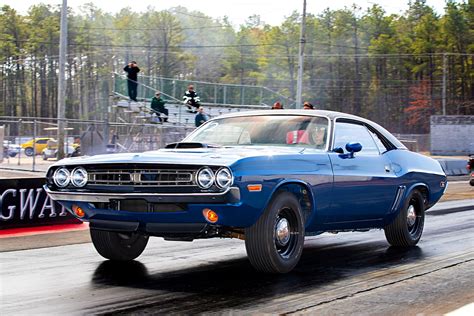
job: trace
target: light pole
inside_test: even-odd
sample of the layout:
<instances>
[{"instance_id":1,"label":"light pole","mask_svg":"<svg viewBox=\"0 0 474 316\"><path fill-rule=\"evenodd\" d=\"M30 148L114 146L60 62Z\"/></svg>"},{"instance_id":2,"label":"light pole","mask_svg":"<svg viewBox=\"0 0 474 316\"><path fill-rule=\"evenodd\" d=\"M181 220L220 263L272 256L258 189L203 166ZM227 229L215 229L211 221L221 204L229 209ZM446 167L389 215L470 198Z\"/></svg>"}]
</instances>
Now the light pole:
<instances>
[{"instance_id":1,"label":"light pole","mask_svg":"<svg viewBox=\"0 0 474 316\"><path fill-rule=\"evenodd\" d=\"M58 141L58 160L64 158L65 122L65 99L66 95L65 72L66 57L67 41L67 0L63 0L62 3L61 13L60 32L59 59L58 91L57 120L58 118L58 131L57 135Z\"/></svg>"},{"instance_id":2,"label":"light pole","mask_svg":"<svg viewBox=\"0 0 474 316\"><path fill-rule=\"evenodd\" d=\"M305 30L306 22L305 24L306 16L306 0L304 0L303 5L303 12L301 24L300 40L299 47L298 71L297 78L297 84L296 103L295 108L301 108L302 106L302 92L303 70L304 57L305 35Z\"/></svg>"}]
</instances>

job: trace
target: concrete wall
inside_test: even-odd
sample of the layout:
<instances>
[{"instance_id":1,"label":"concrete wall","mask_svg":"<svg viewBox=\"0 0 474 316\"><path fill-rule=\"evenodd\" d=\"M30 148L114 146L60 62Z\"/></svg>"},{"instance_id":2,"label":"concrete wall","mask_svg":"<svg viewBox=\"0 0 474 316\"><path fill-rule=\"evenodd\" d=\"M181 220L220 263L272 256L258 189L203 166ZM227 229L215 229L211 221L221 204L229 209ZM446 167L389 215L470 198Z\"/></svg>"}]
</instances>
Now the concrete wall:
<instances>
[{"instance_id":1,"label":"concrete wall","mask_svg":"<svg viewBox=\"0 0 474 316\"><path fill-rule=\"evenodd\" d=\"M474 154L474 116L431 116L430 124L431 144L431 154L436 155L463 155Z\"/></svg>"}]
</instances>

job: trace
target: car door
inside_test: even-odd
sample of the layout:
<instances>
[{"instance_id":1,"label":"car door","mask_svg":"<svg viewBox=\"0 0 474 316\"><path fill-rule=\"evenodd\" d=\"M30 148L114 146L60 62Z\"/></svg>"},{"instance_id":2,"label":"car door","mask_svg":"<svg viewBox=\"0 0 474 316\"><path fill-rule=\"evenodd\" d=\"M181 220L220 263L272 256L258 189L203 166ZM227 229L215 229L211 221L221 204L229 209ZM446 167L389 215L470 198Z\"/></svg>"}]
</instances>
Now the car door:
<instances>
[{"instance_id":1,"label":"car door","mask_svg":"<svg viewBox=\"0 0 474 316\"><path fill-rule=\"evenodd\" d=\"M387 149L378 147L385 146L373 138L377 135L372 132L361 122L350 120L336 120L335 125L333 149L338 148L344 148L348 142L359 142L362 146L362 150L353 155L343 154L332 151L329 155L332 165L334 176L334 185L330 210L326 219L325 223L341 224L359 222L361 227L373 225L374 221L381 220L389 211L397 190L396 177L391 168L391 162L383 152ZM347 227L356 227L352 224Z\"/></svg>"},{"instance_id":2,"label":"car door","mask_svg":"<svg viewBox=\"0 0 474 316\"><path fill-rule=\"evenodd\" d=\"M38 154L42 152L47 146L47 143L49 139L40 139L36 140L36 153Z\"/></svg>"}]
</instances>

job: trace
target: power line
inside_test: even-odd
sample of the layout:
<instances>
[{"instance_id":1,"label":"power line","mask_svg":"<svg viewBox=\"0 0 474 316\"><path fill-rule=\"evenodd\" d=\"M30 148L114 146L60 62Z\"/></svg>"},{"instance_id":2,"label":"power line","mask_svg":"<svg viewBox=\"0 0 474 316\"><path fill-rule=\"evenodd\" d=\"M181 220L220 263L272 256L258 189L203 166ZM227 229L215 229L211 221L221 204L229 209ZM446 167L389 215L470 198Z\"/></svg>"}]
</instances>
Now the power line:
<instances>
[{"instance_id":1,"label":"power line","mask_svg":"<svg viewBox=\"0 0 474 316\"><path fill-rule=\"evenodd\" d=\"M214 45L187 45L175 46L153 45L129 45L107 44L90 43L86 44L74 43L70 43L69 46L84 46L120 48L167 48L171 49L202 48L218 48L241 47L252 47L275 46L287 47L285 45L281 44L264 43L254 44L236 44ZM474 53L399 53L377 54L345 54L336 53L332 54L327 54L305 55L305 57L365 57L369 58L384 57L392 57L396 58L409 56L424 57L448 55L459 56L474 56ZM6 38L0 38L0 40L19 42L31 42L28 40L14 40ZM37 43L58 45L58 42L35 42ZM262 55L256 54L254 56L260 56ZM288 56L282 55L280 57L286 57Z\"/></svg>"},{"instance_id":2,"label":"power line","mask_svg":"<svg viewBox=\"0 0 474 316\"><path fill-rule=\"evenodd\" d=\"M75 27L71 27L71 29L80 29L85 31L86 30L101 30L120 31L151 31L164 30L168 30L168 28L125 28L93 27L89 27L73 26ZM227 28L227 26L223 26L219 25L220 26L214 26L192 27L181 27L178 29L185 30L193 30L208 29Z\"/></svg>"},{"instance_id":3,"label":"power line","mask_svg":"<svg viewBox=\"0 0 474 316\"><path fill-rule=\"evenodd\" d=\"M170 10L166 10L167 12L172 13L176 13L192 17L204 19L209 20L215 20L212 18L207 16L197 15L198 14L193 14L181 11L174 9Z\"/></svg>"}]
</instances>

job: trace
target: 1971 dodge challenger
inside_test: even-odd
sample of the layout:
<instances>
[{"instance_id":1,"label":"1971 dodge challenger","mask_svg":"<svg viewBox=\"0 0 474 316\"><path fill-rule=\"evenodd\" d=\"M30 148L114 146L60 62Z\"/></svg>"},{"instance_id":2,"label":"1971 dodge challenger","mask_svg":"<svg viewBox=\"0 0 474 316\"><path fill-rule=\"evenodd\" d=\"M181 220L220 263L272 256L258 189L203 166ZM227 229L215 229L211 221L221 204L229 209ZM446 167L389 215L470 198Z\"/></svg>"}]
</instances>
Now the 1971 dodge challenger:
<instances>
[{"instance_id":1,"label":"1971 dodge challenger","mask_svg":"<svg viewBox=\"0 0 474 316\"><path fill-rule=\"evenodd\" d=\"M445 174L437 161L410 151L390 133L375 123L359 117L330 111L269 110L244 112L222 116L209 121L193 132L181 142L170 144L158 151L81 157L61 160L49 168L45 188L50 197L66 207L77 218L89 222L92 241L99 254L111 260L133 260L143 252L150 236L159 236L167 240L190 241L197 238L224 237L244 239L249 260L254 267L263 272L284 273L293 269L300 259L305 236L326 232L361 231L372 229L384 229L387 242L394 246L409 247L417 244L422 234L426 210L434 205L444 193L447 183Z\"/></svg>"}]
</instances>

